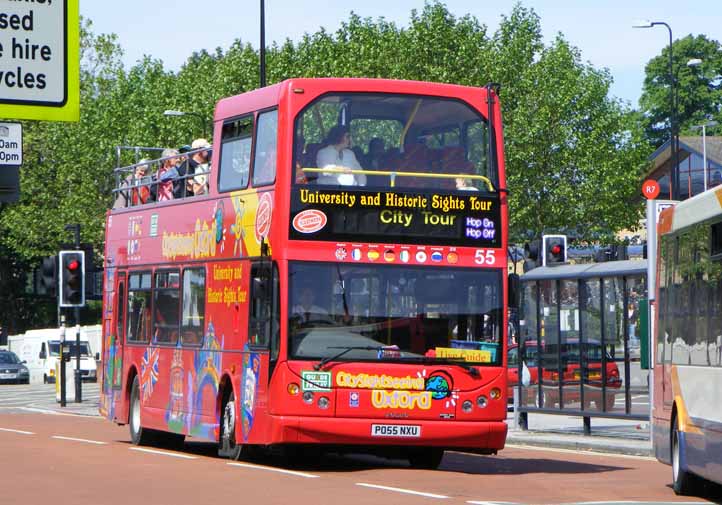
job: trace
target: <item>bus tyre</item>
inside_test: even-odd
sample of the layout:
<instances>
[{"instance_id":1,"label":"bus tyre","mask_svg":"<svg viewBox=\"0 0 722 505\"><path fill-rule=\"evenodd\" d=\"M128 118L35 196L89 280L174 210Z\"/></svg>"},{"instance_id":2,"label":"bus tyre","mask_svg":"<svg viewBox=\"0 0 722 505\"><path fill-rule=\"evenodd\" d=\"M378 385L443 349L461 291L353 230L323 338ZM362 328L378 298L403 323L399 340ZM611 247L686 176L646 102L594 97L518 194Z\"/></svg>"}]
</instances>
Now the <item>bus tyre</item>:
<instances>
[{"instance_id":1,"label":"bus tyre","mask_svg":"<svg viewBox=\"0 0 722 505\"><path fill-rule=\"evenodd\" d=\"M681 454L682 448L680 447L679 426L676 415L673 420L672 441L671 448L672 454L673 488L676 494L681 495L685 495L692 494L694 486L694 476L689 473L685 470L681 468Z\"/></svg>"},{"instance_id":2,"label":"bus tyre","mask_svg":"<svg viewBox=\"0 0 722 505\"><path fill-rule=\"evenodd\" d=\"M221 457L226 457L232 460L238 460L241 458L243 445L236 442L236 417L235 397L233 392L231 392L222 410L222 417L220 425L220 432L218 454Z\"/></svg>"},{"instance_id":3,"label":"bus tyre","mask_svg":"<svg viewBox=\"0 0 722 505\"><path fill-rule=\"evenodd\" d=\"M131 389L129 420L129 427L132 443L135 445L148 445L152 442L153 434L152 430L142 427L141 418L140 389L138 377L136 376L133 381Z\"/></svg>"},{"instance_id":4,"label":"bus tyre","mask_svg":"<svg viewBox=\"0 0 722 505\"><path fill-rule=\"evenodd\" d=\"M443 459L444 453L444 449L434 448L422 448L418 449L415 449L410 452L408 456L409 462L411 467L417 469L428 469L430 470L437 469Z\"/></svg>"}]
</instances>

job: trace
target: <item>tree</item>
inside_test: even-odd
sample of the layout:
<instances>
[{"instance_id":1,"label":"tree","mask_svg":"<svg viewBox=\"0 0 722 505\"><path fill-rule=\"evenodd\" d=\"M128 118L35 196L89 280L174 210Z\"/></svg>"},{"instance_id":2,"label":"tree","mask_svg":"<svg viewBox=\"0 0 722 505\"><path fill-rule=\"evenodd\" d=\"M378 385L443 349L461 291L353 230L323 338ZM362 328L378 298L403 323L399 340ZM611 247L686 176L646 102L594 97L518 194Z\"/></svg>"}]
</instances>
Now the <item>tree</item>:
<instances>
[{"instance_id":1,"label":"tree","mask_svg":"<svg viewBox=\"0 0 722 505\"><path fill-rule=\"evenodd\" d=\"M323 30L307 36L295 47L290 41L271 52L272 81L294 76L362 76L425 80L482 86L489 82L501 82L512 234L518 240L526 235L561 229L574 231L580 239L609 238L618 230L635 226L641 215L641 205L638 201L639 181L649 150L630 110L619 101L608 97L611 80L609 72L581 62L579 50L569 45L561 34L547 47L543 42L540 18L532 10L516 5L490 38L487 29L471 16L456 18L439 2L427 3L421 13L412 10L409 28L402 29L384 20L362 19L354 15L333 35Z\"/></svg>"},{"instance_id":2,"label":"tree","mask_svg":"<svg viewBox=\"0 0 722 505\"><path fill-rule=\"evenodd\" d=\"M689 36L673 41L672 48L673 61L672 65L677 101L677 120L681 134L692 134L690 127L711 119L722 123L722 49L718 41L710 40L703 35ZM670 92L669 45L658 55L648 62L645 68L645 78L640 103L642 115L641 119L647 139L655 147L662 145L670 137ZM690 59L702 59L702 64L697 67L691 67L686 64ZM715 129L722 132L718 126L709 129L708 133L714 134Z\"/></svg>"},{"instance_id":3,"label":"tree","mask_svg":"<svg viewBox=\"0 0 722 505\"><path fill-rule=\"evenodd\" d=\"M493 35L473 16L454 17L442 3L433 0L420 11L411 11L409 26L403 29L382 18L374 20L353 14L333 33L322 29L294 43L288 40L271 46L267 54L268 82L273 83L292 77L337 76L377 77L445 82L481 87L490 82L500 83L505 128L507 181L510 192L510 217L513 238L561 229L578 231L579 237L592 238L634 225L640 216L642 206L633 202L638 190L640 173L648 152L638 125L624 105L609 97L610 73L582 62L581 54L559 34L549 46L543 42L540 18L531 10L516 4ZM161 61L146 57L127 70L120 64L121 49L114 35L94 35L90 21L83 21L81 33L81 120L76 124L38 122L26 124L26 162L21 171L21 200L1 210L0 218L0 250L28 264L57 251L59 245L69 241L66 223L81 223L82 241L92 243L97 251L103 251L104 216L113 200L117 146L181 146L203 133L194 117L163 118L164 109L179 109L211 118L217 100L258 87L258 52L238 39L227 50L196 51L178 72L166 71ZM121 165L133 162L132 158L120 158Z\"/></svg>"}]
</instances>

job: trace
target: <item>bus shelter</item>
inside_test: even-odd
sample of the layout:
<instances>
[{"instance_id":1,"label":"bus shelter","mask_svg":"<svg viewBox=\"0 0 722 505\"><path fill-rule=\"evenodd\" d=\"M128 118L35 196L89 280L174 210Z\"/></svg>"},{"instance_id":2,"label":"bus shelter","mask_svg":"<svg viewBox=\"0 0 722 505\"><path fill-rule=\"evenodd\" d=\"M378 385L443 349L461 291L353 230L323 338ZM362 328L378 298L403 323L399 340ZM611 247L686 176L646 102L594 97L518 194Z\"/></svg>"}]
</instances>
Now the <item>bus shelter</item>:
<instances>
[{"instance_id":1,"label":"bus shelter","mask_svg":"<svg viewBox=\"0 0 722 505\"><path fill-rule=\"evenodd\" d=\"M585 434L589 432L591 417L649 420L649 393L648 370L642 369L642 360L646 347L646 317L640 318L640 310L646 314L647 284L647 260L627 260L535 268L521 276L521 295L517 336L510 342L508 361L510 387L517 387L518 395L516 400L522 428L526 428L528 413L561 414L584 417Z\"/></svg>"}]
</instances>

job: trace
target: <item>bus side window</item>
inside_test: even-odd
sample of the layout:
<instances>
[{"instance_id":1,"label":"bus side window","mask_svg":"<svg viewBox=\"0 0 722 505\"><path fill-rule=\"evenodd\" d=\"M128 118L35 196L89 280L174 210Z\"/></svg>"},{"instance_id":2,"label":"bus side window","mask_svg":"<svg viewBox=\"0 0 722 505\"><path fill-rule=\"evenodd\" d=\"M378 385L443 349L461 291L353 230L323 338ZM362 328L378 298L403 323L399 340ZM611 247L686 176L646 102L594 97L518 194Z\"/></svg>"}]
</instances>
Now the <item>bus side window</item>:
<instances>
[{"instance_id":1,"label":"bus side window","mask_svg":"<svg viewBox=\"0 0 722 505\"><path fill-rule=\"evenodd\" d=\"M268 347L271 342L271 335L277 330L279 322L278 313L278 305L275 294L278 290L274 289L273 274L274 269L269 261L262 261L252 265L251 276L249 328L248 341L251 346L259 346Z\"/></svg>"},{"instance_id":2,"label":"bus side window","mask_svg":"<svg viewBox=\"0 0 722 505\"><path fill-rule=\"evenodd\" d=\"M271 184L275 181L276 173L276 156L277 146L278 114L277 110L271 111L259 114L257 123L253 175L252 183L254 187L262 186Z\"/></svg>"},{"instance_id":3,"label":"bus side window","mask_svg":"<svg viewBox=\"0 0 722 505\"><path fill-rule=\"evenodd\" d=\"M223 125L220 154L219 192L224 192L247 188L250 170L253 124L253 116L248 116Z\"/></svg>"},{"instance_id":4,"label":"bus side window","mask_svg":"<svg viewBox=\"0 0 722 505\"><path fill-rule=\"evenodd\" d=\"M197 345L202 343L204 330L205 310L205 268L188 268L183 271L182 317L181 330L182 345Z\"/></svg>"}]
</instances>

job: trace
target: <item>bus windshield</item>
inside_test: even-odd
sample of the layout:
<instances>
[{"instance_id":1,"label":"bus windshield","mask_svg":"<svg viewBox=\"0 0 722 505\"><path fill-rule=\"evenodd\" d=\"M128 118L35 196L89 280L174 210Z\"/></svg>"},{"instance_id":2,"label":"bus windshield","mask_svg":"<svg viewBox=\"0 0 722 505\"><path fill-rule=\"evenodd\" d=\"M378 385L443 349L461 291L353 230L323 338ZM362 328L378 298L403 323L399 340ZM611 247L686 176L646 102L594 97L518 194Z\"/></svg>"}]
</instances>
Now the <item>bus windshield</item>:
<instances>
[{"instance_id":1,"label":"bus windshield","mask_svg":"<svg viewBox=\"0 0 722 505\"><path fill-rule=\"evenodd\" d=\"M319 359L335 355L349 347L354 347L343 355L343 360L409 361L431 359L438 361L463 361L474 364L497 365L501 364L501 346L503 314L502 275L500 270L416 267L385 265L348 265L325 263L289 262L290 291L289 302L289 354L292 359Z\"/></svg>"},{"instance_id":2,"label":"bus windshield","mask_svg":"<svg viewBox=\"0 0 722 505\"><path fill-rule=\"evenodd\" d=\"M326 94L305 108L296 119L294 147L297 185L315 184L331 186L361 186L383 188L391 187L456 191L494 191L497 186L497 173L490 173L488 160L489 150L488 124L482 115L461 100L408 95L357 93ZM352 169L354 173L326 172L322 168Z\"/></svg>"}]
</instances>

